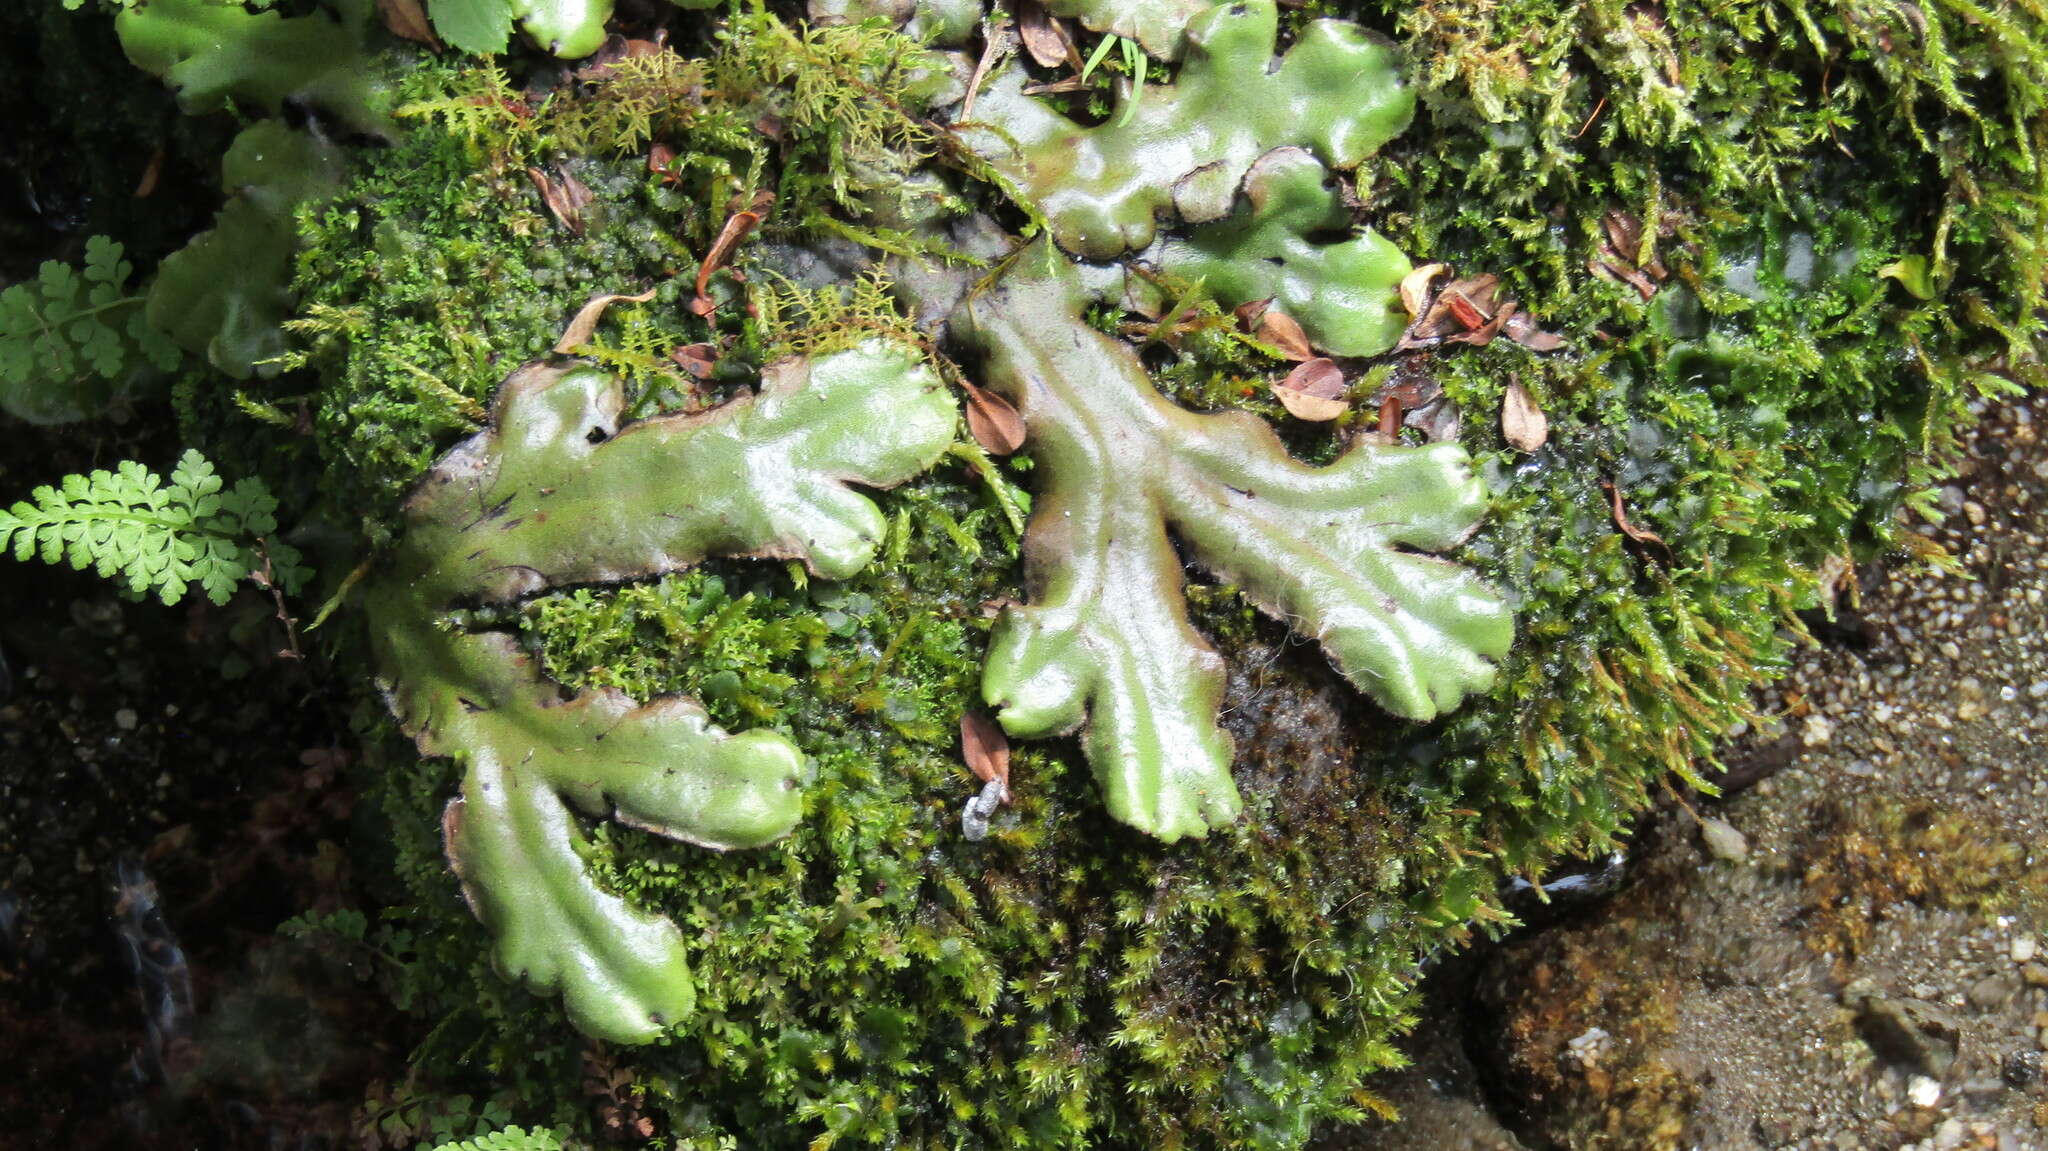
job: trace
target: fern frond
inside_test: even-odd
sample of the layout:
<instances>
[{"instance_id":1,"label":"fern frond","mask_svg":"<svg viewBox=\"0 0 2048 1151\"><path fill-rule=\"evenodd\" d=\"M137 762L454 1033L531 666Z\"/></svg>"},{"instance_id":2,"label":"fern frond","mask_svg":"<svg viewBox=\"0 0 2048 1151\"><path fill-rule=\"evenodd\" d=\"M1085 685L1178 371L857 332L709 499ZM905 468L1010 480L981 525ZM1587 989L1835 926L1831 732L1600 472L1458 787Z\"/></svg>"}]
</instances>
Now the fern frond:
<instances>
[{"instance_id":1,"label":"fern frond","mask_svg":"<svg viewBox=\"0 0 2048 1151\"><path fill-rule=\"evenodd\" d=\"M510 1126L501 1130L467 1140L446 1142L436 1147L433 1151L561 1151L562 1145L558 1137L550 1130L542 1128L529 1131L517 1126Z\"/></svg>"},{"instance_id":2,"label":"fern frond","mask_svg":"<svg viewBox=\"0 0 2048 1151\"><path fill-rule=\"evenodd\" d=\"M166 605L175 604L195 584L216 604L225 603L238 581L264 569L263 551L268 550L272 578L283 591L294 593L307 575L297 549L274 539L276 501L260 479L242 479L230 490L201 453L188 449L172 473L169 483L140 463L123 460L115 470L65 476L58 486L39 486L30 498L0 512L0 553L10 549L18 561L37 557L48 563L69 562L76 570L90 567L101 577L122 580L137 596L154 591Z\"/></svg>"},{"instance_id":3,"label":"fern frond","mask_svg":"<svg viewBox=\"0 0 2048 1151\"><path fill-rule=\"evenodd\" d=\"M0 291L0 406L32 420L40 410L66 411L78 405L67 393L84 379L118 380L145 362L165 372L176 366L181 353L165 334L146 322L143 294L125 294L134 266L123 257L123 245L97 234L88 240L83 265L76 267L56 261L43 262L35 279Z\"/></svg>"}]
</instances>

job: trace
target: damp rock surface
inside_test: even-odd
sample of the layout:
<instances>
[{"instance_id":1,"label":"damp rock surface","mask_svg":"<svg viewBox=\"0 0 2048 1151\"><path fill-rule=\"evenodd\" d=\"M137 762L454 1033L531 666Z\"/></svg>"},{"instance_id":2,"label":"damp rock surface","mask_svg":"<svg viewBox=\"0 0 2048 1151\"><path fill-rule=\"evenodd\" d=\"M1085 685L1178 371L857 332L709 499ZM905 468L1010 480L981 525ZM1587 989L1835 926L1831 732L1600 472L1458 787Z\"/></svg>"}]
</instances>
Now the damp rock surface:
<instances>
[{"instance_id":1,"label":"damp rock surface","mask_svg":"<svg viewBox=\"0 0 2048 1151\"><path fill-rule=\"evenodd\" d=\"M1443 1021L1409 1042L1416 1067L1379 1085L1408 1121L1329 1134L1324 1151L1393 1151L1406 1148L2022 1149L2048 1147L2048 1090L2040 1071L2048 1039L2048 972L2035 972L2048 930L2048 559L2043 547L2048 451L2037 436L2039 400L1986 410L1954 486L1964 498L1909 527L1956 558L1955 570L1897 561L1863 570L1860 602L1850 592L1767 702L1776 721L1730 749L1723 796L1666 805L1635 833L1629 882L1602 906L1529 931L1435 976Z\"/></svg>"}]
</instances>

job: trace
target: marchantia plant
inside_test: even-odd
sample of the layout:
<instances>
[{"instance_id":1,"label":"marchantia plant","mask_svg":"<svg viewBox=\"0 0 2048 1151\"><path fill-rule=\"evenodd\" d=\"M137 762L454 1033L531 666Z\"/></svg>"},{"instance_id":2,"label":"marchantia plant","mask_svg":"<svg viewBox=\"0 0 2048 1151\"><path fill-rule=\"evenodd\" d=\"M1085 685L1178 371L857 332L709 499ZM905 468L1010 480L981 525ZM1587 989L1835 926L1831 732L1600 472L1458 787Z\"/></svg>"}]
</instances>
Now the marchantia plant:
<instances>
[{"instance_id":1,"label":"marchantia plant","mask_svg":"<svg viewBox=\"0 0 2048 1151\"><path fill-rule=\"evenodd\" d=\"M1694 779L1821 594L1820 563L1893 545L1899 505L1922 499L1971 403L2039 379L2044 23L2026 6L1584 4L1019 3L738 0L723 6L481 0L264 6L157 0L108 5L124 51L213 124L225 209L185 251L101 242L0 300L0 395L17 415L65 420L170 379L181 434L236 474L261 474L286 526L188 516L232 561L171 573L219 594L250 566L243 536L318 539L332 666L389 702L391 720L365 720L363 775L407 896L382 912L392 993L433 1023L408 1075L417 1090L502 1103L523 1126L595 1134L575 1067L591 1035L617 1042L667 1146L1300 1147L1319 1126L1370 1114L1423 959L1501 921L1499 885L1610 842L1669 771ZM959 811L978 788L956 740L965 713L991 713L1013 739L1008 804L969 840ZM164 571L49 521L36 546L165 589ZM1287 362L1305 356L1339 418L1311 425L1272 402ZM978 428L1013 407L1027 435L1007 457L962 434L957 394ZM0 15L66 44L108 17L106 13ZM1549 417L1539 442L1495 421L1510 387ZM93 108L45 90L48 132L84 132ZM47 299L101 311L107 327L50 321ZM601 321L566 326L594 295L614 293Z\"/></svg>"}]
</instances>

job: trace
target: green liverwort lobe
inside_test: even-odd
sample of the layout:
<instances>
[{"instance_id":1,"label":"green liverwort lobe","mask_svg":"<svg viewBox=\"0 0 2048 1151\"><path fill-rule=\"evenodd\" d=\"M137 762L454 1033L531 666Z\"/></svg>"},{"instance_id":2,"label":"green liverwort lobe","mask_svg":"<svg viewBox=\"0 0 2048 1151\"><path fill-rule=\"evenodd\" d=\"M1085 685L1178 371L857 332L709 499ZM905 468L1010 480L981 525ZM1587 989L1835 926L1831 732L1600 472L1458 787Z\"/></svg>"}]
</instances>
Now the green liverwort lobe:
<instances>
[{"instance_id":1,"label":"green liverwort lobe","mask_svg":"<svg viewBox=\"0 0 2048 1151\"><path fill-rule=\"evenodd\" d=\"M1209 0L1048 0L1047 9L1054 15L1076 17L1089 30L1122 36L1138 41L1148 54L1161 59L1171 59L1178 56L1182 47L1183 33L1190 20L1210 7Z\"/></svg>"},{"instance_id":2,"label":"green liverwort lobe","mask_svg":"<svg viewBox=\"0 0 2048 1151\"><path fill-rule=\"evenodd\" d=\"M1396 342L1408 321L1399 304L1398 286L1411 267L1406 257L1386 239L1370 229L1353 232L1350 214L1335 190L1327 185L1329 171L1304 149L1278 148L1259 158L1244 181L1245 208L1223 220L1192 229L1186 237L1164 237L1145 253L1145 259L1189 281L1201 281L1205 290L1229 308L1251 300L1273 299L1277 308L1299 322L1315 346L1338 356L1363 356L1383 353Z\"/></svg>"},{"instance_id":3,"label":"green liverwort lobe","mask_svg":"<svg viewBox=\"0 0 2048 1151\"><path fill-rule=\"evenodd\" d=\"M1151 244L1160 215L1201 223L1225 217L1255 160L1277 146L1302 145L1332 169L1352 168L1405 128L1413 113L1414 95L1400 80L1394 51L1353 24L1328 19L1309 23L1283 58L1273 61L1278 16L1273 0L1248 0L1211 7L1187 25L1184 63L1174 85L1147 86L1135 108L1121 109L1100 125L1084 128L1023 89L1031 80L1020 63L1003 71L978 98L974 121L960 125L961 134L1047 218L1060 247L1091 260L1108 260Z\"/></svg>"},{"instance_id":4,"label":"green liverwort lobe","mask_svg":"<svg viewBox=\"0 0 2048 1151\"><path fill-rule=\"evenodd\" d=\"M205 356L212 366L237 379L277 374L277 360L288 351L282 324L293 315L296 300L289 284L297 244L295 211L327 200L342 186L346 165L344 150L331 141L274 119L252 124L238 135L222 160L222 184L235 192L217 215L213 227L164 259L148 295L147 321L189 352Z\"/></svg>"},{"instance_id":5,"label":"green liverwort lobe","mask_svg":"<svg viewBox=\"0 0 2048 1151\"><path fill-rule=\"evenodd\" d=\"M911 352L878 341L832 355L771 365L759 392L706 412L622 423L623 386L593 368L528 365L501 387L489 428L447 453L406 504L407 532L395 558L367 595L392 707L425 754L453 756L466 766L463 792L444 819L449 854L476 913L494 931L499 966L542 987L561 986L571 1018L590 1033L621 1042L646 1041L693 1006L687 961L675 926L598 888L581 862L574 809L719 850L759 846L787 834L801 813L802 756L787 738L764 730L729 736L694 701L673 697L640 703L608 689L564 699L508 634L465 632L444 619L460 603L505 604L559 585L655 577L721 554L799 559L823 579L849 576L870 562L887 526L879 508L847 485L894 486L930 465L952 439L956 410L940 382Z\"/></svg>"},{"instance_id":6,"label":"green liverwort lobe","mask_svg":"<svg viewBox=\"0 0 2048 1151\"><path fill-rule=\"evenodd\" d=\"M968 300L958 321L984 353L987 380L1024 413L1041 482L1024 546L1030 602L1001 620L985 670L982 690L1010 734L1028 738L1084 728L1083 744L1115 817L1166 840L1201 834L1236 817L1241 802L1230 775L1232 743L1216 722L1224 681L1223 661L1187 622L1174 531L1191 559L1303 634L1316 637L1349 680L1397 716L1425 720L1456 706L1467 693L1485 689L1512 640L1512 616L1500 596L1464 568L1401 548L1440 552L1473 531L1485 509L1485 493L1455 444L1414 448L1359 445L1326 468L1293 461L1267 423L1248 413L1194 414L1161 397L1130 348L1089 328L1080 315L1085 298L1069 264L1042 246L1027 250L997 284Z\"/></svg>"},{"instance_id":7,"label":"green liverwort lobe","mask_svg":"<svg viewBox=\"0 0 2048 1151\"><path fill-rule=\"evenodd\" d=\"M389 134L388 95L366 46L371 26L371 0L339 0L335 12L288 17L277 11L250 12L243 5L212 0L151 0L122 7L115 24L125 54L133 64L160 77L177 92L181 107L192 114L211 112L233 104L245 112L279 113L287 99L313 105L362 132Z\"/></svg>"}]
</instances>

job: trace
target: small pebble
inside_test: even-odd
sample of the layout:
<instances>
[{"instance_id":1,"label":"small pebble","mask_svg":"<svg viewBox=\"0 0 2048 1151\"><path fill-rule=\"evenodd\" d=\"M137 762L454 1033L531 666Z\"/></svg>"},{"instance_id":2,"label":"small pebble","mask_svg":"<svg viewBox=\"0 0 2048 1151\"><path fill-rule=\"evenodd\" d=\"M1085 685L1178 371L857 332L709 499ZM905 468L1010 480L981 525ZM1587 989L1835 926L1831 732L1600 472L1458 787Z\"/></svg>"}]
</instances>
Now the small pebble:
<instances>
[{"instance_id":1,"label":"small pebble","mask_svg":"<svg viewBox=\"0 0 2048 1151\"><path fill-rule=\"evenodd\" d=\"M2016 963L2023 964L2027 963L2034 959L2037 953L2037 941L2032 935L2020 935L2011 940L2009 953L2011 960Z\"/></svg>"},{"instance_id":2,"label":"small pebble","mask_svg":"<svg viewBox=\"0 0 2048 1151\"><path fill-rule=\"evenodd\" d=\"M138 725L139 718L136 712L130 708L121 708L114 714L114 721L117 727L125 731L134 731Z\"/></svg>"},{"instance_id":3,"label":"small pebble","mask_svg":"<svg viewBox=\"0 0 2048 1151\"><path fill-rule=\"evenodd\" d=\"M1834 724L1823 716L1816 714L1807 716L1801 734L1802 741L1806 747L1817 747L1827 745L1833 738Z\"/></svg>"},{"instance_id":4,"label":"small pebble","mask_svg":"<svg viewBox=\"0 0 2048 1151\"><path fill-rule=\"evenodd\" d=\"M1941 1083L1926 1075L1915 1075L1910 1080L1907 1093L1909 1102L1914 1106L1920 1108L1932 1108L1939 1103L1942 1093Z\"/></svg>"},{"instance_id":5,"label":"small pebble","mask_svg":"<svg viewBox=\"0 0 2048 1151\"><path fill-rule=\"evenodd\" d=\"M1723 861L1738 863L1746 859L1749 848L1746 839L1740 831L1723 819L1710 817L1701 821L1700 830L1703 842L1712 856Z\"/></svg>"}]
</instances>

